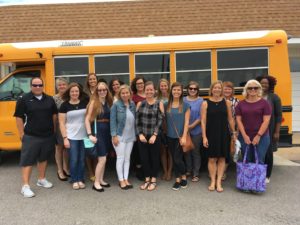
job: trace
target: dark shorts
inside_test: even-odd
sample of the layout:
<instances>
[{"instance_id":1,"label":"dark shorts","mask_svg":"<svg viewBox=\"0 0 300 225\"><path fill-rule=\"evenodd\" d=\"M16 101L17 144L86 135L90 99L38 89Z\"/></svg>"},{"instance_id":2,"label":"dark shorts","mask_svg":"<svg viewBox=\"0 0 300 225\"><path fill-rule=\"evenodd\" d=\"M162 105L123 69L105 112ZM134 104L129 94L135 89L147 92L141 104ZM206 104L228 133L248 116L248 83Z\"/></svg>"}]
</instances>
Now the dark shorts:
<instances>
[{"instance_id":1,"label":"dark shorts","mask_svg":"<svg viewBox=\"0 0 300 225\"><path fill-rule=\"evenodd\" d=\"M47 161L50 157L55 148L55 139L54 135L49 137L38 137L26 135L24 135L22 141L22 145L20 162L20 166L24 167L27 166L31 166L37 163L38 162L42 162Z\"/></svg>"}]
</instances>

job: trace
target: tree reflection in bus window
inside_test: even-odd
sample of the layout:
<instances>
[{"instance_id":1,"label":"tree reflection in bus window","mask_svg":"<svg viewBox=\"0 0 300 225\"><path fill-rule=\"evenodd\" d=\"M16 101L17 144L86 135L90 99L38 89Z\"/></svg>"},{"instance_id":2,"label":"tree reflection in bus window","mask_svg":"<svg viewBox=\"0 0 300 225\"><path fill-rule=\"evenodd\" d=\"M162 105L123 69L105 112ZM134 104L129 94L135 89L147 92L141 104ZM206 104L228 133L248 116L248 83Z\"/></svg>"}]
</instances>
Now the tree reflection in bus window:
<instances>
[{"instance_id":1,"label":"tree reflection in bus window","mask_svg":"<svg viewBox=\"0 0 300 225\"><path fill-rule=\"evenodd\" d=\"M136 54L135 57L135 76L142 76L148 81L153 81L156 86L157 86L160 79L164 78L168 80L170 80L170 57L169 53L143 53L141 54Z\"/></svg>"},{"instance_id":2,"label":"tree reflection in bus window","mask_svg":"<svg viewBox=\"0 0 300 225\"><path fill-rule=\"evenodd\" d=\"M218 79L224 81L231 81L237 87L243 87L249 79L254 79L258 76L268 74L268 48L254 48L252 49L235 49L217 50Z\"/></svg>"},{"instance_id":3,"label":"tree reflection in bus window","mask_svg":"<svg viewBox=\"0 0 300 225\"><path fill-rule=\"evenodd\" d=\"M199 83L200 88L209 88L209 87L211 83L211 55L210 51L192 51L194 52L189 51L186 51L182 52L176 52L176 80L183 84L186 87L191 80L196 81Z\"/></svg>"},{"instance_id":4,"label":"tree reflection in bus window","mask_svg":"<svg viewBox=\"0 0 300 225\"><path fill-rule=\"evenodd\" d=\"M17 98L25 93L29 93L31 89L30 82L33 77L40 77L40 71L26 71L24 72L17 73L10 77L0 85L0 101L6 101L17 100Z\"/></svg>"}]
</instances>

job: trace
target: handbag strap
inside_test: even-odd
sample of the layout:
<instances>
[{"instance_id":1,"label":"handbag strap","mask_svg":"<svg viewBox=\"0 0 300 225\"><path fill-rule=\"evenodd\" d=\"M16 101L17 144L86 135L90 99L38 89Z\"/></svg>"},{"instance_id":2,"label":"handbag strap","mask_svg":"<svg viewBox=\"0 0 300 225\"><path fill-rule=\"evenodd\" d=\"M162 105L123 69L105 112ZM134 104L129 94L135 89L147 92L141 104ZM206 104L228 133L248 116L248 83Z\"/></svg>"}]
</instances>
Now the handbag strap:
<instances>
[{"instance_id":1,"label":"handbag strap","mask_svg":"<svg viewBox=\"0 0 300 225\"><path fill-rule=\"evenodd\" d=\"M247 163L246 162L246 159L248 152L250 148L250 145L252 144L248 145L247 144L246 148L243 160L243 164ZM253 145L255 157L255 163L258 164L258 156L257 149L256 145Z\"/></svg>"},{"instance_id":2,"label":"handbag strap","mask_svg":"<svg viewBox=\"0 0 300 225\"><path fill-rule=\"evenodd\" d=\"M94 124L94 133L96 136L97 132L97 121L95 117Z\"/></svg>"}]
</instances>

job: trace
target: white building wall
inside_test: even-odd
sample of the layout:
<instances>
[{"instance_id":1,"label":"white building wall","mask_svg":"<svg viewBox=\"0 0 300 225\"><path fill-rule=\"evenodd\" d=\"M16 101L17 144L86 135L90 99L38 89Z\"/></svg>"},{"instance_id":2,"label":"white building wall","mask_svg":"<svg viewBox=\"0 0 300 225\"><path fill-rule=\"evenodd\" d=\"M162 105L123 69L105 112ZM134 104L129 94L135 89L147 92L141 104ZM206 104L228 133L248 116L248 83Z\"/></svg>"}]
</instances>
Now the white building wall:
<instances>
[{"instance_id":1,"label":"white building wall","mask_svg":"<svg viewBox=\"0 0 300 225\"><path fill-rule=\"evenodd\" d=\"M289 55L291 71L292 87L292 104L293 108L292 117L292 131L295 132L299 132L300 130L300 38L289 39Z\"/></svg>"}]
</instances>

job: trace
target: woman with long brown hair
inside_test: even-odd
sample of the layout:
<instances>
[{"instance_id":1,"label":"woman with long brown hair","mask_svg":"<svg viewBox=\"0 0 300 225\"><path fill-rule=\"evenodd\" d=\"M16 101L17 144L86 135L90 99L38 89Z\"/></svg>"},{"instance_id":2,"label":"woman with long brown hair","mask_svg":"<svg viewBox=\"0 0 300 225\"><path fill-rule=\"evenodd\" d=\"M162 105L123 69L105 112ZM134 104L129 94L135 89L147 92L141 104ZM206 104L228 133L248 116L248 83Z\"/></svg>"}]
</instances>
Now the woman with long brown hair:
<instances>
[{"instance_id":1,"label":"woman with long brown hair","mask_svg":"<svg viewBox=\"0 0 300 225\"><path fill-rule=\"evenodd\" d=\"M172 155L173 161L173 165L176 178L175 182L172 189L177 191L181 188L187 188L187 181L185 164L184 162L182 146L186 144L186 139L187 135L190 116L190 108L188 104L183 101L183 88L182 83L176 82L172 84L168 102L164 104L166 117L167 127L168 147Z\"/></svg>"}]
</instances>

